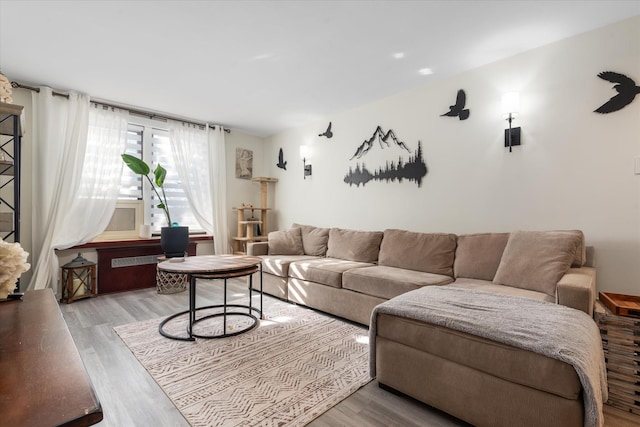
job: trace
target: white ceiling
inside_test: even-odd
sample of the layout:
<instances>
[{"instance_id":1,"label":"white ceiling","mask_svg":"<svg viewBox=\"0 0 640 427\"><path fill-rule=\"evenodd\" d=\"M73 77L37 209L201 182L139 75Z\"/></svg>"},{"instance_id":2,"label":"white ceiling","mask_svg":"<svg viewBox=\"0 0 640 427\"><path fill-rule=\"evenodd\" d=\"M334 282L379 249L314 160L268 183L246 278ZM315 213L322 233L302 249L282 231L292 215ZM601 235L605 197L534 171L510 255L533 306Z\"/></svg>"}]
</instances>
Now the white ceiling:
<instances>
[{"instance_id":1,"label":"white ceiling","mask_svg":"<svg viewBox=\"0 0 640 427\"><path fill-rule=\"evenodd\" d=\"M48 85L55 89L85 92L93 98L222 125L263 137L399 92L630 17L640 15L640 0L608 1L184 1L0 1L0 70L12 80L27 84ZM421 75L418 70L430 67L433 75Z\"/></svg>"}]
</instances>

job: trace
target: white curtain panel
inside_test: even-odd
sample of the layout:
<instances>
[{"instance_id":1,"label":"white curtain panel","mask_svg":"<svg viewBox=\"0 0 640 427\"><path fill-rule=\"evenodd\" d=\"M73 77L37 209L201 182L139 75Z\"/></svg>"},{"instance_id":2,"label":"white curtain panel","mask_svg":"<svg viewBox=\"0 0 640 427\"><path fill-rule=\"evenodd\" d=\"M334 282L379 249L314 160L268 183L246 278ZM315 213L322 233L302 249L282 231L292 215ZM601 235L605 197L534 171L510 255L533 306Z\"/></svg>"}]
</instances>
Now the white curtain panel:
<instances>
[{"instance_id":1,"label":"white curtain panel","mask_svg":"<svg viewBox=\"0 0 640 427\"><path fill-rule=\"evenodd\" d=\"M227 254L232 252L227 220L227 193L226 148L224 127L217 125L214 129L208 128L208 136L210 156L210 172L213 191L213 200L214 228L213 232L214 238L214 246L216 254Z\"/></svg>"},{"instance_id":2,"label":"white curtain panel","mask_svg":"<svg viewBox=\"0 0 640 427\"><path fill-rule=\"evenodd\" d=\"M221 162L224 167L224 161L218 162L220 145L224 154L224 135L220 141L215 130L208 128L202 129L198 126L173 121L169 121L169 138L175 165L189 204L196 219L205 231L214 236L214 247L216 255L229 253L228 234L226 230L226 179L217 177ZM225 196L220 200L221 193Z\"/></svg>"},{"instance_id":3,"label":"white curtain panel","mask_svg":"<svg viewBox=\"0 0 640 427\"><path fill-rule=\"evenodd\" d=\"M66 217L74 220L66 220L60 230L56 232L56 249L63 249L91 241L106 229L114 212L119 195L124 164L120 155L125 152L127 138L128 118L128 112L110 107L92 104L89 111L89 120L87 142L79 187Z\"/></svg>"},{"instance_id":4,"label":"white curtain panel","mask_svg":"<svg viewBox=\"0 0 640 427\"><path fill-rule=\"evenodd\" d=\"M112 197L104 183L115 180L115 188L119 186L122 167L119 154L123 152L126 139L126 119L113 120L107 125L101 124L98 115L89 113L90 108L88 95L69 93L69 99L52 95L50 88L42 87L39 93L32 94L34 131L33 142L33 173L32 248L35 265L31 281L28 286L29 290L51 287L56 294L60 294L58 287L59 263L54 249L62 249L89 241L104 230L114 210L117 192ZM117 134L121 145L117 148L111 147L111 138L102 137L106 134ZM104 132L105 126L113 126L115 121L123 128L121 132ZM88 143L91 127L92 143ZM109 169L109 165L113 166L120 163L116 168ZM96 138L96 134L104 135Z\"/></svg>"},{"instance_id":5,"label":"white curtain panel","mask_svg":"<svg viewBox=\"0 0 640 427\"><path fill-rule=\"evenodd\" d=\"M33 114L33 183L32 196L33 200L32 219L32 264L35 264L28 290L52 287L57 291L57 270L52 269L55 256L53 249L54 230L61 226L74 195L77 191L87 137L89 100L86 95L70 93L68 99L53 95L50 88L41 87L39 92L32 92Z\"/></svg>"}]
</instances>

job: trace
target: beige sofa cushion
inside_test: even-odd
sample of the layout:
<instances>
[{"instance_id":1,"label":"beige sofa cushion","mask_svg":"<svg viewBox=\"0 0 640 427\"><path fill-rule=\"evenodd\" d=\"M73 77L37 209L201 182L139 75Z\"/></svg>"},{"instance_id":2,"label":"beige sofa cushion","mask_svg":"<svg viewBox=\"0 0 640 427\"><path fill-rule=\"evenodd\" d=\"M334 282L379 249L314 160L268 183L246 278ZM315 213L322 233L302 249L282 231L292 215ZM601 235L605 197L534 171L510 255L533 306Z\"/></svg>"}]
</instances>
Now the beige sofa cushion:
<instances>
[{"instance_id":1,"label":"beige sofa cushion","mask_svg":"<svg viewBox=\"0 0 640 427\"><path fill-rule=\"evenodd\" d=\"M455 253L454 272L456 278L460 277L493 281L509 237L509 233L480 233L476 234L459 235L457 241L457 248Z\"/></svg>"},{"instance_id":2,"label":"beige sofa cushion","mask_svg":"<svg viewBox=\"0 0 640 427\"><path fill-rule=\"evenodd\" d=\"M486 339L447 328L387 314L380 314L377 319L377 340L383 338L456 363L510 382L553 394L568 399L579 399L582 387L576 370L570 364L532 352L502 344ZM387 364L405 364L411 362L406 359L387 360ZM465 378L456 378L464 388ZM515 421L514 426L519 424Z\"/></svg>"},{"instance_id":3,"label":"beige sofa cushion","mask_svg":"<svg viewBox=\"0 0 640 427\"><path fill-rule=\"evenodd\" d=\"M575 257L575 253L580 243L579 237L574 233L546 231L514 231L510 236L494 279L494 283L543 292L554 297L557 283L570 267Z\"/></svg>"},{"instance_id":4,"label":"beige sofa cushion","mask_svg":"<svg viewBox=\"0 0 640 427\"><path fill-rule=\"evenodd\" d=\"M343 273L343 288L355 291L360 293L382 298L390 299L401 294L424 286L433 285L445 285L450 283L454 280L450 276L435 274L425 272L378 265L377 266L358 268L349 270Z\"/></svg>"},{"instance_id":5,"label":"beige sofa cushion","mask_svg":"<svg viewBox=\"0 0 640 427\"><path fill-rule=\"evenodd\" d=\"M300 228L301 230L302 242L305 255L318 256L325 256L327 249L327 245L329 237L329 228L323 228L293 223L292 228Z\"/></svg>"},{"instance_id":6,"label":"beige sofa cushion","mask_svg":"<svg viewBox=\"0 0 640 427\"><path fill-rule=\"evenodd\" d=\"M289 270L289 266L292 262L317 259L317 257L302 255L266 255L262 257L261 255L263 272L284 278L288 277Z\"/></svg>"},{"instance_id":7,"label":"beige sofa cushion","mask_svg":"<svg viewBox=\"0 0 640 427\"><path fill-rule=\"evenodd\" d=\"M300 228L294 228L287 230L275 231L268 233L268 255L304 255L304 251L302 243L301 230Z\"/></svg>"},{"instance_id":8,"label":"beige sofa cushion","mask_svg":"<svg viewBox=\"0 0 640 427\"><path fill-rule=\"evenodd\" d=\"M586 253L586 244L583 232L580 230L558 230L558 232L562 232L571 234L575 236L579 239L579 245L577 249L571 266L577 268L585 266L587 256Z\"/></svg>"},{"instance_id":9,"label":"beige sofa cushion","mask_svg":"<svg viewBox=\"0 0 640 427\"><path fill-rule=\"evenodd\" d=\"M377 262L383 233L375 231L360 231L335 228L331 228L329 233L328 248L326 256L330 258L335 258L352 261L368 263L373 263Z\"/></svg>"},{"instance_id":10,"label":"beige sofa cushion","mask_svg":"<svg viewBox=\"0 0 640 427\"><path fill-rule=\"evenodd\" d=\"M310 260L294 262L289 265L289 276L296 279L300 279L338 288L342 288L342 276L345 271L355 268L372 266L373 264L330 258L318 258Z\"/></svg>"},{"instance_id":11,"label":"beige sofa cushion","mask_svg":"<svg viewBox=\"0 0 640 427\"><path fill-rule=\"evenodd\" d=\"M386 229L382 240L379 257L379 264L387 266L449 276L453 277L453 267L457 236L453 234L435 233L423 233L392 229Z\"/></svg>"},{"instance_id":12,"label":"beige sofa cushion","mask_svg":"<svg viewBox=\"0 0 640 427\"><path fill-rule=\"evenodd\" d=\"M555 297L554 297L542 292L496 284L490 281L466 278L458 278L456 281L448 285L452 287L469 289L491 293L514 296L532 299L534 300L555 303L556 301Z\"/></svg>"}]
</instances>

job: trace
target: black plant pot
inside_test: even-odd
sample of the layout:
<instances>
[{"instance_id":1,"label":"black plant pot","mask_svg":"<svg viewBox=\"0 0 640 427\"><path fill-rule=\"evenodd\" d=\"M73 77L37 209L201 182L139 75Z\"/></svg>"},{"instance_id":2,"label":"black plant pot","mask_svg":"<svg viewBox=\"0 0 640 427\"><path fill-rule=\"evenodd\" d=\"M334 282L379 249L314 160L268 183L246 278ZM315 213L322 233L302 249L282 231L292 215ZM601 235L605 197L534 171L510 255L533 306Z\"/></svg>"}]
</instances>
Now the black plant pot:
<instances>
[{"instance_id":1,"label":"black plant pot","mask_svg":"<svg viewBox=\"0 0 640 427\"><path fill-rule=\"evenodd\" d=\"M177 227L161 227L161 239L160 241L161 247L167 258L179 257L183 257L188 248L189 242L189 232L187 226L181 226Z\"/></svg>"}]
</instances>

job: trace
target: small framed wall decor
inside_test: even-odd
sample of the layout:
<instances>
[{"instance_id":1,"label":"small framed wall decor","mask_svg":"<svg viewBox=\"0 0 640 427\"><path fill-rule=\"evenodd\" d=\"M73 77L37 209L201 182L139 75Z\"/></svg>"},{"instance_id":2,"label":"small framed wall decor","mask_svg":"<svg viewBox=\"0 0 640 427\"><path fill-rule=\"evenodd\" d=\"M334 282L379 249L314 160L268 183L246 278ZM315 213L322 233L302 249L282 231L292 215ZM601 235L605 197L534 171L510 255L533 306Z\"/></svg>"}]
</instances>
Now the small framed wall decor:
<instances>
[{"instance_id":1,"label":"small framed wall decor","mask_svg":"<svg viewBox=\"0 0 640 427\"><path fill-rule=\"evenodd\" d=\"M251 150L240 148L236 148L236 162L235 166L236 174L236 178L245 179L252 179L253 159L253 153Z\"/></svg>"}]
</instances>

